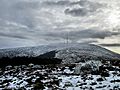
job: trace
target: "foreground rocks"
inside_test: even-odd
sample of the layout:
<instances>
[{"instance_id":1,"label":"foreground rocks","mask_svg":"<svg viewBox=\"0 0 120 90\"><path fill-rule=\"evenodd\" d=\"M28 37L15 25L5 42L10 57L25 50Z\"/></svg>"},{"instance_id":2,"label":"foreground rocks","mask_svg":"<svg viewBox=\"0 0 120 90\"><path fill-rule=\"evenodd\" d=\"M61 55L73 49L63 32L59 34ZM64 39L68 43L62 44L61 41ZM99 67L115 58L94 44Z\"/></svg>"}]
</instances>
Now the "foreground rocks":
<instances>
[{"instance_id":1,"label":"foreground rocks","mask_svg":"<svg viewBox=\"0 0 120 90\"><path fill-rule=\"evenodd\" d=\"M109 64L112 62L105 62L101 65L97 67L100 69L95 70L89 69L92 71L88 72L85 68L81 68L81 71L78 71L81 73L75 73L76 71L76 66L75 64L71 65L37 65L31 64L27 65L11 66L10 65L8 66L2 67L0 70L0 89L13 89L34 90L32 89L37 90L41 89L44 90L61 90L59 89L64 90L99 90L103 89L106 90L119 90L120 88L120 65L119 67L116 63L115 65ZM86 70L86 71L82 71L82 70Z\"/></svg>"}]
</instances>

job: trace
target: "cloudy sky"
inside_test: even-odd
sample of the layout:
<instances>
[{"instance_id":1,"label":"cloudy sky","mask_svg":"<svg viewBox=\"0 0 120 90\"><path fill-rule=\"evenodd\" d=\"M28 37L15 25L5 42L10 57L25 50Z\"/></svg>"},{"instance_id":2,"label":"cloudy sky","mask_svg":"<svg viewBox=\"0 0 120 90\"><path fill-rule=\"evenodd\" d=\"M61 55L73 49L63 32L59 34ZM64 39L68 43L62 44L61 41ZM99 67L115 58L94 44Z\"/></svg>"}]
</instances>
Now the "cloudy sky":
<instances>
[{"instance_id":1,"label":"cloudy sky","mask_svg":"<svg viewBox=\"0 0 120 90\"><path fill-rule=\"evenodd\" d=\"M0 0L0 48L22 47L25 46L35 46L54 43L62 43L66 42L67 35L69 39L69 42L74 43L90 43L101 44L104 46L110 47L112 46L116 47L120 46L120 1L118 0Z\"/></svg>"}]
</instances>

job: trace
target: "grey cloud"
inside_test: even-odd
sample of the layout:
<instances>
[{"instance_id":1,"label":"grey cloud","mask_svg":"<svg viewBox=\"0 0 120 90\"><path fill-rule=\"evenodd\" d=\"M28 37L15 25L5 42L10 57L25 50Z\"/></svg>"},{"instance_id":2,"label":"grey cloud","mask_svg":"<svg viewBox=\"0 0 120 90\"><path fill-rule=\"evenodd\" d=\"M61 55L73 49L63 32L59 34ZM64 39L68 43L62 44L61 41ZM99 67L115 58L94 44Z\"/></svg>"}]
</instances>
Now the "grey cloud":
<instances>
[{"instance_id":1,"label":"grey cloud","mask_svg":"<svg viewBox=\"0 0 120 90\"><path fill-rule=\"evenodd\" d=\"M28 9L35 9L39 8L40 2L30 2L24 1L20 1L14 4L16 5L13 6L13 10L15 8L19 10ZM26 9L26 7L27 7L27 8Z\"/></svg>"},{"instance_id":2,"label":"grey cloud","mask_svg":"<svg viewBox=\"0 0 120 90\"><path fill-rule=\"evenodd\" d=\"M62 1L46 1L42 3L43 5L50 6L65 6L70 5L70 1L62 0L64 1L60 0Z\"/></svg>"},{"instance_id":3,"label":"grey cloud","mask_svg":"<svg viewBox=\"0 0 120 90\"><path fill-rule=\"evenodd\" d=\"M27 26L31 28L34 27L34 16L33 18L34 11L31 9L37 9L37 6L40 6L36 3L38 2L29 2L22 0L15 1L15 0L10 1L8 0L4 0L0 1L0 18L4 19L2 20L14 21L14 22L22 24Z\"/></svg>"},{"instance_id":4,"label":"grey cloud","mask_svg":"<svg viewBox=\"0 0 120 90\"><path fill-rule=\"evenodd\" d=\"M105 39L105 37L109 37L113 36L120 35L120 33L119 32L115 32L105 31L93 31L93 33L91 37L92 38L93 38Z\"/></svg>"},{"instance_id":5,"label":"grey cloud","mask_svg":"<svg viewBox=\"0 0 120 90\"><path fill-rule=\"evenodd\" d=\"M84 30L76 32L74 32L73 31L72 36L75 36L75 38L93 38L104 39L106 37L110 37L115 35L119 35L120 33L116 32L104 31L97 30L93 30L87 29L89 30Z\"/></svg>"},{"instance_id":6,"label":"grey cloud","mask_svg":"<svg viewBox=\"0 0 120 90\"><path fill-rule=\"evenodd\" d=\"M74 10L67 9L63 12L65 12L65 14L69 15L69 14L73 16L83 16L87 14L87 10L82 8L78 8L80 9L72 9Z\"/></svg>"},{"instance_id":7,"label":"grey cloud","mask_svg":"<svg viewBox=\"0 0 120 90\"><path fill-rule=\"evenodd\" d=\"M22 39L29 39L27 37L20 35L12 34L8 33L10 34L2 33L0 33L0 36L5 37L13 38Z\"/></svg>"},{"instance_id":8,"label":"grey cloud","mask_svg":"<svg viewBox=\"0 0 120 90\"><path fill-rule=\"evenodd\" d=\"M111 44L98 44L100 45L110 47L120 47L120 43L115 43Z\"/></svg>"},{"instance_id":9,"label":"grey cloud","mask_svg":"<svg viewBox=\"0 0 120 90\"><path fill-rule=\"evenodd\" d=\"M72 2L71 5L80 5L80 8L75 8L71 9L71 7L66 9L64 12L66 13L64 14L75 16L83 16L91 14L92 13L93 15L95 11L96 13L97 9L98 9L104 6L104 5L98 3L87 1L89 0L81 0L77 2Z\"/></svg>"},{"instance_id":10,"label":"grey cloud","mask_svg":"<svg viewBox=\"0 0 120 90\"><path fill-rule=\"evenodd\" d=\"M3 48L11 48L20 47L33 46L36 44L30 40L23 39L19 39L6 37L0 37L0 49Z\"/></svg>"},{"instance_id":11,"label":"grey cloud","mask_svg":"<svg viewBox=\"0 0 120 90\"><path fill-rule=\"evenodd\" d=\"M97 39L105 39L105 37L110 37L115 35L119 35L120 33L107 31L94 30L89 29L85 30L75 31L68 32L54 33L50 33L46 35L52 37L57 37L66 39L68 37L70 40L75 41L79 40L80 39L88 39L86 38L90 39L88 38Z\"/></svg>"},{"instance_id":12,"label":"grey cloud","mask_svg":"<svg viewBox=\"0 0 120 90\"><path fill-rule=\"evenodd\" d=\"M99 12L99 8L103 8L101 9L105 11L104 6L103 7L100 3L104 4L100 1L90 0L40 0L0 0L0 39L1 37L0 42L6 45L9 43L9 46L21 45L25 45L24 44L26 40L26 45L33 45L53 43L60 42L58 41L65 42L63 41L67 39L67 34L69 34L69 39L72 41L80 41L88 43L97 42L97 39L106 39L105 37L117 36L120 33L112 32L108 29L108 31L106 28L108 27L104 21L105 20L107 15L103 12ZM69 15L77 17L78 18L70 17L66 16ZM96 30L90 29L88 31L88 28L96 28ZM68 33L65 31L67 30L71 31ZM108 3L108 0L104 2ZM106 30L107 31L103 31L105 28ZM89 15L93 17L88 17ZM8 24L5 23L9 22L8 23ZM86 16L84 17L81 16Z\"/></svg>"},{"instance_id":13,"label":"grey cloud","mask_svg":"<svg viewBox=\"0 0 120 90\"><path fill-rule=\"evenodd\" d=\"M90 8L92 10L96 10L96 9L101 7L104 6L105 6L105 4L101 4L93 1L85 0L79 0L81 1L71 2L71 5L80 5L82 7Z\"/></svg>"},{"instance_id":14,"label":"grey cloud","mask_svg":"<svg viewBox=\"0 0 120 90\"><path fill-rule=\"evenodd\" d=\"M84 43L88 44L93 43L98 43L98 41L96 40L88 40L84 39L79 41L82 41L79 43Z\"/></svg>"}]
</instances>

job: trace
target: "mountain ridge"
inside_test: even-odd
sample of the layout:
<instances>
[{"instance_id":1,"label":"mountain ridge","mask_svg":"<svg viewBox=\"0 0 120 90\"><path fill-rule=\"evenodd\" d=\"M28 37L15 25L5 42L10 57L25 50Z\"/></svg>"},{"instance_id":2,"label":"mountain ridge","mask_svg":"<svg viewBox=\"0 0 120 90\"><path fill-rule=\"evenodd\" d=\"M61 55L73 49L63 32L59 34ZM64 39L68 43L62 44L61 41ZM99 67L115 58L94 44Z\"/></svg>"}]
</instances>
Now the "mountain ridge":
<instances>
[{"instance_id":1,"label":"mountain ridge","mask_svg":"<svg viewBox=\"0 0 120 90\"><path fill-rule=\"evenodd\" d=\"M106 49L97 45L92 44L88 44L82 43L74 44L70 43L72 44L57 44L41 46L33 47L24 47L18 48L4 49L0 49L0 58L5 57L11 57L9 58L16 57L21 57L25 56L30 57L38 57L38 56L42 58L44 57L45 58L55 58L62 59L62 63L73 63L89 60L95 60L99 59L108 60L116 59L120 60L120 54L118 54L109 50Z\"/></svg>"}]
</instances>

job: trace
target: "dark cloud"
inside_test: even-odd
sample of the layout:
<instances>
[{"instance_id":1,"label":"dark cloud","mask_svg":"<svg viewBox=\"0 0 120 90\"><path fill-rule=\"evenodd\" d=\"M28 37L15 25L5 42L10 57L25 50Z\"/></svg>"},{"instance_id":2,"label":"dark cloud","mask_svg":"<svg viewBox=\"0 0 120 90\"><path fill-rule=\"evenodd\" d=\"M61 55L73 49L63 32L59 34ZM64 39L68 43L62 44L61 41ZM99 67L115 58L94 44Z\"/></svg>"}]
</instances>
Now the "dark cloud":
<instances>
[{"instance_id":1,"label":"dark cloud","mask_svg":"<svg viewBox=\"0 0 120 90\"><path fill-rule=\"evenodd\" d=\"M88 44L93 43L98 43L98 41L96 40L86 40L86 39L82 41L79 43L84 43Z\"/></svg>"},{"instance_id":2,"label":"dark cloud","mask_svg":"<svg viewBox=\"0 0 120 90\"><path fill-rule=\"evenodd\" d=\"M78 8L80 9L75 9L69 10L71 9L67 9L63 12L65 12L65 14L69 15L69 14L73 16L83 16L87 14L87 10L82 8Z\"/></svg>"},{"instance_id":3,"label":"dark cloud","mask_svg":"<svg viewBox=\"0 0 120 90\"><path fill-rule=\"evenodd\" d=\"M93 38L105 39L105 37L109 37L113 36L120 35L120 33L119 32L115 32L105 31L93 31L93 34L91 33L92 36L90 37Z\"/></svg>"},{"instance_id":4,"label":"dark cloud","mask_svg":"<svg viewBox=\"0 0 120 90\"><path fill-rule=\"evenodd\" d=\"M91 14L92 13L93 15L95 11L96 13L97 9L98 9L104 6L98 3L92 2L91 2L87 0L81 0L76 2L71 2L71 5L80 5L80 8L75 8L71 9L71 7L66 9L64 12L66 13L64 14L75 16L83 16Z\"/></svg>"},{"instance_id":5,"label":"dark cloud","mask_svg":"<svg viewBox=\"0 0 120 90\"><path fill-rule=\"evenodd\" d=\"M98 44L100 45L108 47L120 47L120 43L115 43L111 44Z\"/></svg>"},{"instance_id":6,"label":"dark cloud","mask_svg":"<svg viewBox=\"0 0 120 90\"><path fill-rule=\"evenodd\" d=\"M87 29L87 30L73 31L68 32L54 33L49 33L45 36L53 37L57 37L66 39L67 38L68 38L73 41L76 41L80 39L90 39L88 38L97 39L105 39L106 37L110 37L115 35L119 35L120 33L116 32L105 31L95 30Z\"/></svg>"},{"instance_id":7,"label":"dark cloud","mask_svg":"<svg viewBox=\"0 0 120 90\"><path fill-rule=\"evenodd\" d=\"M104 31L96 30L86 29L88 30L83 30L75 32L69 32L71 33L70 36L75 36L75 38L92 38L95 39L93 38L98 39L105 39L105 37L110 37L115 35L119 35L120 33L116 32Z\"/></svg>"}]
</instances>

